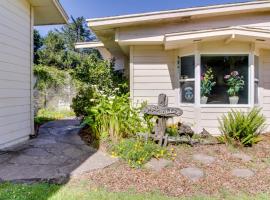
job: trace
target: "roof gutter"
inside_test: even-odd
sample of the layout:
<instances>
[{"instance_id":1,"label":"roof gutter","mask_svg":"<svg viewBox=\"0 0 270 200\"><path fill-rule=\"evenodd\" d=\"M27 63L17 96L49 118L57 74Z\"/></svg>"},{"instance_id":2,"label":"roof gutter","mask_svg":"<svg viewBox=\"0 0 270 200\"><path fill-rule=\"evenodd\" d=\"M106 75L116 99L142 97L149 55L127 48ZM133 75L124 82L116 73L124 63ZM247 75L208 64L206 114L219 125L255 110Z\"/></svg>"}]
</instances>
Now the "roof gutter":
<instances>
[{"instance_id":1,"label":"roof gutter","mask_svg":"<svg viewBox=\"0 0 270 200\"><path fill-rule=\"evenodd\" d=\"M102 18L87 19L88 24L91 28L95 30L99 30L107 28L113 28L121 26L138 24L141 23L153 22L163 20L168 20L176 18L183 18L183 20L187 18L203 16L211 16L228 14L239 13L245 13L255 11L270 11L270 1L251 1L253 2L238 3L218 5L201 7L190 8L174 10L154 12L118 16Z\"/></svg>"}]
</instances>

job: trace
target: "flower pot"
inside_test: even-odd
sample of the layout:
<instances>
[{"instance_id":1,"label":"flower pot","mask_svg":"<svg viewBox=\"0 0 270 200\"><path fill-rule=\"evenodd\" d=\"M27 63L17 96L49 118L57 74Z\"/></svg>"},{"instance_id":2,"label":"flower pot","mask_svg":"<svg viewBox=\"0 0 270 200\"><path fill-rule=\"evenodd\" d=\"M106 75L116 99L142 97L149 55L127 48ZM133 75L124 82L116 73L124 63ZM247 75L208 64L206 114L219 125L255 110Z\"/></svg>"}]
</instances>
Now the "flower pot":
<instances>
[{"instance_id":1,"label":"flower pot","mask_svg":"<svg viewBox=\"0 0 270 200\"><path fill-rule=\"evenodd\" d=\"M207 104L208 98L209 97L203 96L202 95L200 102L202 104Z\"/></svg>"},{"instance_id":2,"label":"flower pot","mask_svg":"<svg viewBox=\"0 0 270 200\"><path fill-rule=\"evenodd\" d=\"M238 104L239 98L238 96L232 96L228 98L230 99L229 100L230 104Z\"/></svg>"}]
</instances>

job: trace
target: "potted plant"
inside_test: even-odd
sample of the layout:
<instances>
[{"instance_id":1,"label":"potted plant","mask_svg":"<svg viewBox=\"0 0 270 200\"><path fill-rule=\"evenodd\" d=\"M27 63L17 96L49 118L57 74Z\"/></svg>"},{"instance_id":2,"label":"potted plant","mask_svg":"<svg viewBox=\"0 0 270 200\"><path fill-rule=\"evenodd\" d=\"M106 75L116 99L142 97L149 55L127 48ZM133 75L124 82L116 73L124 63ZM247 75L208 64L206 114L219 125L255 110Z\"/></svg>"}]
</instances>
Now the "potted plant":
<instances>
[{"instance_id":1,"label":"potted plant","mask_svg":"<svg viewBox=\"0 0 270 200\"><path fill-rule=\"evenodd\" d=\"M213 73L212 68L208 68L208 69L205 74L204 73L201 77L201 104L206 104L208 100L208 95L210 95L213 87L217 84L216 83L214 80L214 76Z\"/></svg>"},{"instance_id":2,"label":"potted plant","mask_svg":"<svg viewBox=\"0 0 270 200\"><path fill-rule=\"evenodd\" d=\"M239 72L237 71L232 71L229 75L225 75L224 79L226 80L226 83L229 89L227 91L229 98L230 104L238 104L239 98L238 94L240 90L242 90L244 87L245 83L243 79L244 79L244 77L239 75Z\"/></svg>"}]
</instances>

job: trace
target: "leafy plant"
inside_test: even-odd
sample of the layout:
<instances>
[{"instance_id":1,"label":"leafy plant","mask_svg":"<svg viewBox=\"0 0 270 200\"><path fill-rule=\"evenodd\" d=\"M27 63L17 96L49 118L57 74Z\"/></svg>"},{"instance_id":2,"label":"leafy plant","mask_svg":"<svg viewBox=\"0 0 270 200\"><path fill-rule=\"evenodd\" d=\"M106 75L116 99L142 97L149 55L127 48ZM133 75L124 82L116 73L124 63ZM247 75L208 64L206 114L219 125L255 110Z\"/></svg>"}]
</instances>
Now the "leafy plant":
<instances>
[{"instance_id":1,"label":"leafy plant","mask_svg":"<svg viewBox=\"0 0 270 200\"><path fill-rule=\"evenodd\" d=\"M178 136L178 124L174 124L169 126L166 128L166 134L167 132L169 136Z\"/></svg>"},{"instance_id":2,"label":"leafy plant","mask_svg":"<svg viewBox=\"0 0 270 200\"><path fill-rule=\"evenodd\" d=\"M77 117L82 116L87 116L88 110L92 107L98 104L98 99L100 96L97 92L95 88L96 87L84 85L78 89L77 95L72 99L72 104L71 106L74 111L75 112Z\"/></svg>"},{"instance_id":3,"label":"leafy plant","mask_svg":"<svg viewBox=\"0 0 270 200\"><path fill-rule=\"evenodd\" d=\"M146 129L145 128L142 118L139 115L139 110L131 107L130 102L128 95L120 96L108 97L105 95L100 96L99 103L95 106L89 109L86 117L84 123L90 126L94 134L98 135L102 135L107 134L112 141L118 141L119 139L134 135L139 132Z\"/></svg>"},{"instance_id":4,"label":"leafy plant","mask_svg":"<svg viewBox=\"0 0 270 200\"><path fill-rule=\"evenodd\" d=\"M128 163L131 167L138 168L140 167L152 158L154 157L159 159L160 158L172 158L177 155L174 153L174 149L171 149L170 151L165 148L158 145L151 141L144 141L137 139L125 139L113 147L112 155L116 157L119 157L128 162Z\"/></svg>"},{"instance_id":5,"label":"leafy plant","mask_svg":"<svg viewBox=\"0 0 270 200\"><path fill-rule=\"evenodd\" d=\"M239 91L243 89L245 84L244 77L239 75L239 72L237 71L232 71L234 72L230 72L232 73L228 75L225 75L224 79L226 80L227 86L230 88L227 91L228 95L231 96L238 96Z\"/></svg>"},{"instance_id":6,"label":"leafy plant","mask_svg":"<svg viewBox=\"0 0 270 200\"><path fill-rule=\"evenodd\" d=\"M263 130L264 129L266 124L265 125L266 120L264 116L260 113L261 109L257 108L253 108L250 112L246 113L246 114L240 111L231 110L226 117L224 114L220 120L219 118L220 130L222 134L223 135L219 137L219 140L225 143L236 145L251 146L256 143L260 141L260 134Z\"/></svg>"},{"instance_id":7,"label":"leafy plant","mask_svg":"<svg viewBox=\"0 0 270 200\"><path fill-rule=\"evenodd\" d=\"M201 80L201 96L206 96L210 95L211 92L213 87L217 84L216 83L214 80L214 77L212 68L208 68L208 69L205 74L202 75Z\"/></svg>"}]
</instances>

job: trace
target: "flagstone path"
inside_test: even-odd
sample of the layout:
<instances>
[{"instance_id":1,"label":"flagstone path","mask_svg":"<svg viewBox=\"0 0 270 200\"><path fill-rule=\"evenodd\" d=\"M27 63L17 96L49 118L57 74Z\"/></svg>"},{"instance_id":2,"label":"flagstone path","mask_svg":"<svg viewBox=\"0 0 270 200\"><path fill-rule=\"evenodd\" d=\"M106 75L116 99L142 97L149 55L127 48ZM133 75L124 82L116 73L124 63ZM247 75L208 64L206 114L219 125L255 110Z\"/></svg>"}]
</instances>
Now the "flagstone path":
<instances>
[{"instance_id":1,"label":"flagstone path","mask_svg":"<svg viewBox=\"0 0 270 200\"><path fill-rule=\"evenodd\" d=\"M88 146L83 142L78 134L80 129L80 125L78 120L61 120L59 121L49 122L40 128L38 137L27 142L13 147L0 152L0 181L25 182L39 182L41 181L53 183L64 183L68 181L70 177L79 175L83 173L107 167L117 161L117 159L111 157L102 152L98 151Z\"/></svg>"}]
</instances>

